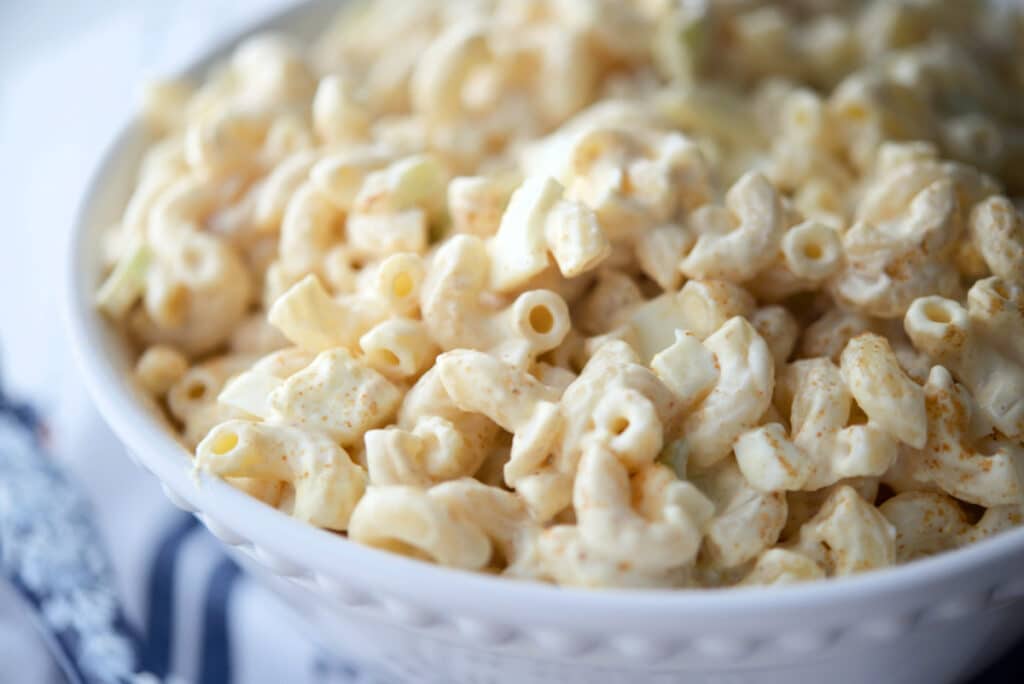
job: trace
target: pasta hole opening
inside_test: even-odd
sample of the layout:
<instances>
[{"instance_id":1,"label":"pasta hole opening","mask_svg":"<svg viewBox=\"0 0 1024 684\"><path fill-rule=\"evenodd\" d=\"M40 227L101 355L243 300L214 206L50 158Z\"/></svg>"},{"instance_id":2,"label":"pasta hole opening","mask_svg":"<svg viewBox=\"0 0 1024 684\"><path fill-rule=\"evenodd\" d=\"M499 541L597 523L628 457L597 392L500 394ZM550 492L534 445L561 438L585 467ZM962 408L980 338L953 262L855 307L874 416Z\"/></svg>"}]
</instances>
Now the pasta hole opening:
<instances>
[{"instance_id":1,"label":"pasta hole opening","mask_svg":"<svg viewBox=\"0 0 1024 684\"><path fill-rule=\"evenodd\" d=\"M388 367L396 367L400 365L401 360L395 353L388 349L378 349L373 352L372 357L374 361L380 365Z\"/></svg>"},{"instance_id":2,"label":"pasta hole opening","mask_svg":"<svg viewBox=\"0 0 1024 684\"><path fill-rule=\"evenodd\" d=\"M535 333L543 335L551 332L554 327L555 321L553 314L547 306L539 305L533 307L529 313L529 324L531 328Z\"/></svg>"},{"instance_id":3,"label":"pasta hole opening","mask_svg":"<svg viewBox=\"0 0 1024 684\"><path fill-rule=\"evenodd\" d=\"M333 218L327 228L326 232L329 237L330 243L337 243L342 242L346 232L345 228L346 224L346 219L344 214Z\"/></svg>"},{"instance_id":4,"label":"pasta hole opening","mask_svg":"<svg viewBox=\"0 0 1024 684\"><path fill-rule=\"evenodd\" d=\"M206 383L199 381L194 381L187 387L186 392L187 397L192 400L201 400L207 395L208 389Z\"/></svg>"},{"instance_id":5,"label":"pasta hole opening","mask_svg":"<svg viewBox=\"0 0 1024 684\"><path fill-rule=\"evenodd\" d=\"M612 434L618 436L623 434L630 426L630 421L625 416L616 416L611 422L609 427Z\"/></svg>"},{"instance_id":6,"label":"pasta hole opening","mask_svg":"<svg viewBox=\"0 0 1024 684\"><path fill-rule=\"evenodd\" d=\"M171 287L167 293L158 304L158 310L153 316L163 320L180 322L184 316L189 305L190 296L188 289L183 285L179 284Z\"/></svg>"},{"instance_id":7,"label":"pasta hole opening","mask_svg":"<svg viewBox=\"0 0 1024 684\"><path fill-rule=\"evenodd\" d=\"M197 247L193 245L189 245L184 247L181 255L182 263L186 270L194 273L200 271L204 260L204 256L201 250Z\"/></svg>"},{"instance_id":8,"label":"pasta hole opening","mask_svg":"<svg viewBox=\"0 0 1024 684\"><path fill-rule=\"evenodd\" d=\"M409 274L404 272L397 275L392 282L392 294L398 298L404 298L410 295L413 289L413 279Z\"/></svg>"},{"instance_id":9,"label":"pasta hole opening","mask_svg":"<svg viewBox=\"0 0 1024 684\"><path fill-rule=\"evenodd\" d=\"M1005 282L1001 280L996 280L992 285L992 292L1004 300L1009 300L1012 298Z\"/></svg>"},{"instance_id":10,"label":"pasta hole opening","mask_svg":"<svg viewBox=\"0 0 1024 684\"><path fill-rule=\"evenodd\" d=\"M214 440L212 446L212 450L215 455L222 456L232 451L239 444L239 438L236 432L230 431L225 431L218 435Z\"/></svg>"},{"instance_id":11,"label":"pasta hole opening","mask_svg":"<svg viewBox=\"0 0 1024 684\"><path fill-rule=\"evenodd\" d=\"M499 573L508 567L510 561L509 559L499 545L495 544L494 543L491 556L484 571Z\"/></svg>"},{"instance_id":12,"label":"pasta hole opening","mask_svg":"<svg viewBox=\"0 0 1024 684\"><path fill-rule=\"evenodd\" d=\"M822 259L825 255L825 251L821 245L817 242L812 241L806 243L803 247L802 252L805 257L810 260L815 261Z\"/></svg>"},{"instance_id":13,"label":"pasta hole opening","mask_svg":"<svg viewBox=\"0 0 1024 684\"><path fill-rule=\"evenodd\" d=\"M812 116L807 107L802 106L800 107L795 107L791 114L792 122L794 125L802 129L806 129L810 127L813 121Z\"/></svg>"},{"instance_id":14,"label":"pasta hole opening","mask_svg":"<svg viewBox=\"0 0 1024 684\"><path fill-rule=\"evenodd\" d=\"M865 122L869 117L868 109L861 103L857 102L852 102L843 108L842 112L846 117L852 121L859 123Z\"/></svg>"},{"instance_id":15,"label":"pasta hole opening","mask_svg":"<svg viewBox=\"0 0 1024 684\"><path fill-rule=\"evenodd\" d=\"M923 313L928 320L935 323L944 324L948 324L952 322L952 316L946 307L939 303L935 302L927 302L923 308Z\"/></svg>"}]
</instances>

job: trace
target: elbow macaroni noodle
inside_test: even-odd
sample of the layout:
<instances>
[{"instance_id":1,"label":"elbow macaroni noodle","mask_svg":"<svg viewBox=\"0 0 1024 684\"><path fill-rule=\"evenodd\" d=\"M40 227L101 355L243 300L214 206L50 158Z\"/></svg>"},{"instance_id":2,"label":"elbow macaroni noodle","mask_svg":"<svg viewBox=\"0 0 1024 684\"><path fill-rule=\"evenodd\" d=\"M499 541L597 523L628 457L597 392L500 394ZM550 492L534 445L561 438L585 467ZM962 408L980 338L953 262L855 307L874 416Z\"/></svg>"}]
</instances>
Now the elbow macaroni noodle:
<instances>
[{"instance_id":1,"label":"elbow macaroni noodle","mask_svg":"<svg viewBox=\"0 0 1024 684\"><path fill-rule=\"evenodd\" d=\"M309 49L274 34L249 38L200 85L168 80L147 90L143 117L155 136L122 217L103 245L109 269L96 304L138 346L133 378L195 456L193 466L308 524L343 533L353 541L447 566L585 587L673 587L789 584L861 572L964 546L1021 523L1024 494L1024 138L1024 109L1004 94L1021 90L1021 22L991 21L986 3L948 3L834 2L826 13L785 3L457 0L452 3L378 0L342 17Z\"/></svg>"}]
</instances>

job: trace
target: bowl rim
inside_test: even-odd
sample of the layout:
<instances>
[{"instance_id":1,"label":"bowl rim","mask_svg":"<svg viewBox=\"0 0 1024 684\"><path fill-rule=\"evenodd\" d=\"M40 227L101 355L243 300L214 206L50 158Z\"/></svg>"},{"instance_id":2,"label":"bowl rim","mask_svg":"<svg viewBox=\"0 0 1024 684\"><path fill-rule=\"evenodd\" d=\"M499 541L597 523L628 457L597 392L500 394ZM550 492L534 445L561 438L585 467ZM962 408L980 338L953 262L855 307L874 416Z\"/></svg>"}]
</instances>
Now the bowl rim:
<instances>
[{"instance_id":1,"label":"bowl rim","mask_svg":"<svg viewBox=\"0 0 1024 684\"><path fill-rule=\"evenodd\" d=\"M888 568L851 576L783 586L759 587L656 589L591 589L500 577L430 564L355 543L339 535L305 524L256 500L215 477L190 472L188 454L136 397L127 374L118 371L108 338L110 326L94 306L95 265L99 233L105 228L92 218L100 191L123 163L120 158L141 129L134 115L105 147L79 201L65 259L62 312L73 354L86 388L104 420L153 475L196 510L298 568L313 571L320 575L358 578L364 587L384 590L395 596L416 595L421 602L469 607L482 605L520 615L531 606L542 606L549 617L565 609L577 619L582 614L606 615L610 612L637 616L698 615L722 617L759 612L821 607L821 603L854 603L879 594L893 595L948 581L1007 558L1024 550L1024 526L956 550ZM198 76L248 34L283 27L304 14L323 10L331 3L315 0L285 8L215 42L177 75L187 77Z\"/></svg>"}]
</instances>

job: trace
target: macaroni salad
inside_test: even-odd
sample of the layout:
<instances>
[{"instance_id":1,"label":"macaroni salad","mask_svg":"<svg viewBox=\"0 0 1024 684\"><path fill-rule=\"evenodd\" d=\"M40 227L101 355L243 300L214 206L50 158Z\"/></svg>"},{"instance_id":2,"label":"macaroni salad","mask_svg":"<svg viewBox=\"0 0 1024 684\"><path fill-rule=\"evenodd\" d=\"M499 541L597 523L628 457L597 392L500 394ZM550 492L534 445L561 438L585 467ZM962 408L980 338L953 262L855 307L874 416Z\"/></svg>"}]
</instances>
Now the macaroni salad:
<instances>
[{"instance_id":1,"label":"macaroni salad","mask_svg":"<svg viewBox=\"0 0 1024 684\"><path fill-rule=\"evenodd\" d=\"M706 587L779 584L848 575L959 547L1021 523L1024 441L1024 98L1024 19L976 1L911 0L761 2L757 0L380 0L347 4L316 44L302 45L278 34L251 37L201 83L160 82L145 91L144 119L154 136L121 219L107 234L108 273L97 304L137 347L136 379L194 456L195 468L218 476L286 514L365 544L452 567L589 587Z\"/></svg>"}]
</instances>

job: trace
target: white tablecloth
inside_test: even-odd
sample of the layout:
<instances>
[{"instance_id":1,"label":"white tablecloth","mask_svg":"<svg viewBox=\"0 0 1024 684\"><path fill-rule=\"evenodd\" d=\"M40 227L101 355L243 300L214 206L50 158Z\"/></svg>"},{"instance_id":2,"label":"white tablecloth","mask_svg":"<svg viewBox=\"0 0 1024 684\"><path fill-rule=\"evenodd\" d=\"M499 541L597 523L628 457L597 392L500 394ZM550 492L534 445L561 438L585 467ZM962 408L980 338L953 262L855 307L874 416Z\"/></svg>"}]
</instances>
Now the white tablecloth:
<instances>
[{"instance_id":1,"label":"white tablecloth","mask_svg":"<svg viewBox=\"0 0 1024 684\"><path fill-rule=\"evenodd\" d=\"M236 683L356 682L361 678L341 663L324 658L296 628L285 608L253 582L237 577L212 538L166 502L153 478L131 465L88 401L72 362L60 315L64 245L81 192L102 148L137 101L138 85L149 75L173 72L217 37L285 4L288 0L178 0L172 3L159 0L16 0L0 3L0 290L0 357L8 391L35 404L51 427L56 454L88 491L113 558L129 615L138 626L167 630L167 638L151 639L151 662L162 663L182 681L204 683L227 668ZM61 682L23 614L0 586L0 682ZM217 610L226 610L226 641L204 633L217 624ZM203 652L210 643L225 645L226 654Z\"/></svg>"}]
</instances>

